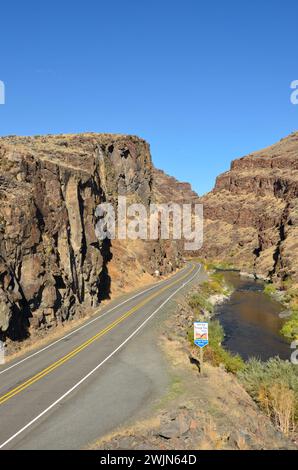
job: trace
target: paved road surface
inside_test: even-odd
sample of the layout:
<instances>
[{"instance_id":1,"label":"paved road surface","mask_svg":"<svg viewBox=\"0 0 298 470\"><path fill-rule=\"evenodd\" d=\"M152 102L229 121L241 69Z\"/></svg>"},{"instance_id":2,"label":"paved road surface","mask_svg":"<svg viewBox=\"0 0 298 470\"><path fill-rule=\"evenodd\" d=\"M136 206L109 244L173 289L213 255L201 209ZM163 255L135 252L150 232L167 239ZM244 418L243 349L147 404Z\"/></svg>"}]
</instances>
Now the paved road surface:
<instances>
[{"instance_id":1,"label":"paved road surface","mask_svg":"<svg viewBox=\"0 0 298 470\"><path fill-rule=\"evenodd\" d=\"M198 279L201 265L191 263L173 277L131 294L109 304L98 315L64 337L37 351L0 367L0 449L79 449L128 420L149 401L156 391L156 381L160 390L167 386L167 379L159 364L163 360L148 334L154 317L161 315L178 292L188 288L190 284Z\"/></svg>"}]
</instances>

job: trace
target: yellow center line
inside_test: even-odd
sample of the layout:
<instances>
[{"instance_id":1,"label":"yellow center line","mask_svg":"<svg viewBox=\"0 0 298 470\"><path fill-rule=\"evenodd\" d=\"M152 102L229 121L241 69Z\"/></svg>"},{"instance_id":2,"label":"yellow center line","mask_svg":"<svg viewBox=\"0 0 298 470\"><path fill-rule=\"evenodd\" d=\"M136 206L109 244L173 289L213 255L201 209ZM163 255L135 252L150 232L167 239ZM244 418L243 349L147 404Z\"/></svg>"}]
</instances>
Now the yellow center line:
<instances>
[{"instance_id":1,"label":"yellow center line","mask_svg":"<svg viewBox=\"0 0 298 470\"><path fill-rule=\"evenodd\" d=\"M0 397L0 405L1 405L11 398L27 388L47 375L54 370L62 365L69 360L74 357L91 344L98 339L105 335L142 307L163 292L176 284L184 279L192 273L196 266L192 266L191 270L183 276L177 280L159 290L132 308L113 322L76 348L58 360L29 379Z\"/></svg>"}]
</instances>

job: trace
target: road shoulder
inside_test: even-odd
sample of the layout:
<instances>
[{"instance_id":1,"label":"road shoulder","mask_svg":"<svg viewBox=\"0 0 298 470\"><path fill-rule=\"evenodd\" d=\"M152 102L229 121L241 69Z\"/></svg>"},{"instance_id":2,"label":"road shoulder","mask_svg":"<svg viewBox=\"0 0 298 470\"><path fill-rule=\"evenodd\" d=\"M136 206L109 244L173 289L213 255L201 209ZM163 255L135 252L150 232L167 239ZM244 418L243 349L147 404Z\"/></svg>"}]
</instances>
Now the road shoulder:
<instances>
[{"instance_id":1,"label":"road shoulder","mask_svg":"<svg viewBox=\"0 0 298 470\"><path fill-rule=\"evenodd\" d=\"M183 332L193 323L193 314L184 295L180 295L176 304L171 303L166 314L160 320L157 336L154 341L166 363L167 372L169 379L167 388L160 392L159 398L152 402L133 420L111 433L102 437L88 447L92 449L124 449L161 450L223 449L240 450L263 449L283 449L296 448L291 441L275 429L268 418L264 415L239 383L234 375L228 373L221 367L214 367L205 363L203 373L200 374L196 363L192 360L192 349ZM197 288L193 286L192 293Z\"/></svg>"}]
</instances>

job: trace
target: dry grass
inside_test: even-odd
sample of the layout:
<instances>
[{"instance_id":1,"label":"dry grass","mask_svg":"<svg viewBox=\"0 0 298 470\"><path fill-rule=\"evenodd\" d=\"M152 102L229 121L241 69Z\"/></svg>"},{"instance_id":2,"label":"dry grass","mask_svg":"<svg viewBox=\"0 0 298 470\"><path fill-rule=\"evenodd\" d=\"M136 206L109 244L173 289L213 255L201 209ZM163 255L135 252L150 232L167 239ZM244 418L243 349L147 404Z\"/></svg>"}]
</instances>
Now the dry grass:
<instances>
[{"instance_id":1,"label":"dry grass","mask_svg":"<svg viewBox=\"0 0 298 470\"><path fill-rule=\"evenodd\" d=\"M226 441L226 437L222 436L218 433L216 424L210 416L205 418L205 421L203 425L203 431L204 439L200 442L199 446L199 450L220 450L224 449Z\"/></svg>"},{"instance_id":2,"label":"dry grass","mask_svg":"<svg viewBox=\"0 0 298 470\"><path fill-rule=\"evenodd\" d=\"M260 389L258 399L259 403L266 412L269 418L271 418L277 428L286 435L289 436L295 429L295 395L293 390L291 390L286 386L282 384L276 383L269 389L264 387Z\"/></svg>"},{"instance_id":3,"label":"dry grass","mask_svg":"<svg viewBox=\"0 0 298 470\"><path fill-rule=\"evenodd\" d=\"M160 425L160 419L158 416L154 416L140 422L135 423L128 427L121 427L99 439L88 445L85 449L92 450L103 448L111 441L115 438L119 438L119 436L124 437L128 437L136 435L146 434L150 430L157 429Z\"/></svg>"}]
</instances>

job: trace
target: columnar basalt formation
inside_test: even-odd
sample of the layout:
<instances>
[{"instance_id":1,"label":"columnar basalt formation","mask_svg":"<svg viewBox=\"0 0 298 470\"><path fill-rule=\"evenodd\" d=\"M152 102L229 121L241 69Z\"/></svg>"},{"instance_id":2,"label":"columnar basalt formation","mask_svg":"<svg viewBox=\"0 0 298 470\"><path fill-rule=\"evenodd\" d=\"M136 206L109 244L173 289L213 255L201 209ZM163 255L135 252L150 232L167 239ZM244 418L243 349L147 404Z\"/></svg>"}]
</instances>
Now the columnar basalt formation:
<instances>
[{"instance_id":1,"label":"columnar basalt formation","mask_svg":"<svg viewBox=\"0 0 298 470\"><path fill-rule=\"evenodd\" d=\"M128 282L130 272L137 276L147 273L152 274L157 269L163 274L180 265L181 255L175 245L159 241L98 241L95 231L97 205L102 202L112 202L116 207L118 195L125 195L132 202L141 202L147 206L154 198L153 187L153 170L149 146L144 140L131 136L96 134L24 137L8 137L0 139L0 301L0 335L19 340L29 334L32 328L47 328L81 313L83 309L95 307L114 290Z\"/></svg>"}]
</instances>

